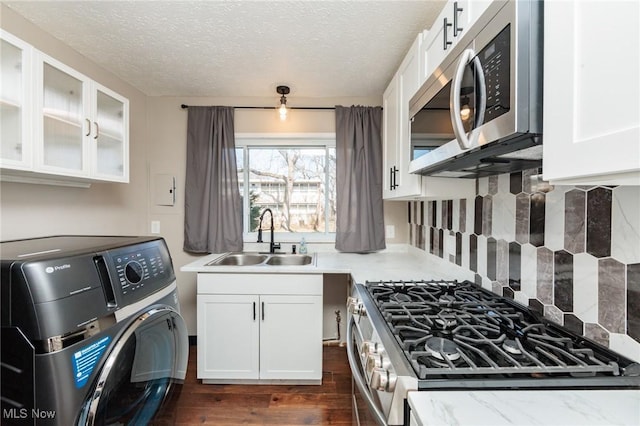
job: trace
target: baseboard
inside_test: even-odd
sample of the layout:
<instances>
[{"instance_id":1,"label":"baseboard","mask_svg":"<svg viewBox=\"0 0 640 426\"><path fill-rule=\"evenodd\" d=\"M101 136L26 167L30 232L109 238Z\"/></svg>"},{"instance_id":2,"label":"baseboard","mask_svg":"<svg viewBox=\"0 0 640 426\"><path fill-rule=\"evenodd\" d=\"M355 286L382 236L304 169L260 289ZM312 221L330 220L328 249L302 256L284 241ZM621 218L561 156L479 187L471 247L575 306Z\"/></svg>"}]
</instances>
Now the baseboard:
<instances>
[{"instance_id":1,"label":"baseboard","mask_svg":"<svg viewBox=\"0 0 640 426\"><path fill-rule=\"evenodd\" d=\"M197 344L197 336L188 336L189 344L191 346L196 346Z\"/></svg>"}]
</instances>

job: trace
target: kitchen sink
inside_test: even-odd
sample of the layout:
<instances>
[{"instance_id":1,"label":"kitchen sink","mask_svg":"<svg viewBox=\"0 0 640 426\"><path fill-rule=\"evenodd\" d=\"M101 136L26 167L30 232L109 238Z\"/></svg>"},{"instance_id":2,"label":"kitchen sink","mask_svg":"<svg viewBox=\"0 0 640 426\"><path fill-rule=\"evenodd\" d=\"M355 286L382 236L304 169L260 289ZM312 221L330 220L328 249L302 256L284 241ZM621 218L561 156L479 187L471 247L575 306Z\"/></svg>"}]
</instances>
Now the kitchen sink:
<instances>
[{"instance_id":1,"label":"kitchen sink","mask_svg":"<svg viewBox=\"0 0 640 426\"><path fill-rule=\"evenodd\" d=\"M242 266L255 265L263 263L269 256L264 254L254 253L230 253L208 263L207 266Z\"/></svg>"},{"instance_id":2,"label":"kitchen sink","mask_svg":"<svg viewBox=\"0 0 640 426\"><path fill-rule=\"evenodd\" d=\"M313 259L311 255L289 254L275 254L270 256L266 263L268 265L277 265L281 266L288 265L306 265L311 264Z\"/></svg>"},{"instance_id":3,"label":"kitchen sink","mask_svg":"<svg viewBox=\"0 0 640 426\"><path fill-rule=\"evenodd\" d=\"M208 266L256 266L260 265L269 266L299 266L312 265L314 262L314 255L310 255L277 253L273 254L252 252L244 252L236 253L232 252L217 258L205 265Z\"/></svg>"}]
</instances>

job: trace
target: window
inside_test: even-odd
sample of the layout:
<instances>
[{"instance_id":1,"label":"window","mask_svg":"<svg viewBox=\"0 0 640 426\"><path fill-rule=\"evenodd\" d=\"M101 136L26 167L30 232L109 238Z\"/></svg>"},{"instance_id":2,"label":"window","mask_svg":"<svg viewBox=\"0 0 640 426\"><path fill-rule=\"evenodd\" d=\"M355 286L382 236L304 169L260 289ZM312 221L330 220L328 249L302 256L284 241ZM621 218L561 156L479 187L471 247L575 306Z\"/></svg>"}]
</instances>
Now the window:
<instances>
[{"instance_id":1,"label":"window","mask_svg":"<svg viewBox=\"0 0 640 426\"><path fill-rule=\"evenodd\" d=\"M248 139L236 138L236 150L239 186L243 201L243 218L245 234L257 231L260 214L268 207L272 210L274 218L274 231L284 233L301 233L317 235L335 233L336 219L336 187L335 183L336 169L335 140L283 139ZM263 230L268 227L270 223L263 223Z\"/></svg>"}]
</instances>

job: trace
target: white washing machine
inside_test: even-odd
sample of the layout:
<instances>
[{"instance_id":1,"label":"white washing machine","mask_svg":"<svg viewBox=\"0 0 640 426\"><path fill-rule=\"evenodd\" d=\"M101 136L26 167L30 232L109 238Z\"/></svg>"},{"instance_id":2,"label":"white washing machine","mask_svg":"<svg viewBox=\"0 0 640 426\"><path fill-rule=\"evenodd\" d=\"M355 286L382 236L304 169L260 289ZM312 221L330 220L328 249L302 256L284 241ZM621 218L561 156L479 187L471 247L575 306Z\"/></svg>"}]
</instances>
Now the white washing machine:
<instances>
[{"instance_id":1,"label":"white washing machine","mask_svg":"<svg viewBox=\"0 0 640 426\"><path fill-rule=\"evenodd\" d=\"M56 236L43 238L0 242L1 272L1 407L1 424L75 425L172 424L172 408L185 377L188 358L188 337L185 323L180 314L175 275L168 249L163 238L108 236Z\"/></svg>"}]
</instances>

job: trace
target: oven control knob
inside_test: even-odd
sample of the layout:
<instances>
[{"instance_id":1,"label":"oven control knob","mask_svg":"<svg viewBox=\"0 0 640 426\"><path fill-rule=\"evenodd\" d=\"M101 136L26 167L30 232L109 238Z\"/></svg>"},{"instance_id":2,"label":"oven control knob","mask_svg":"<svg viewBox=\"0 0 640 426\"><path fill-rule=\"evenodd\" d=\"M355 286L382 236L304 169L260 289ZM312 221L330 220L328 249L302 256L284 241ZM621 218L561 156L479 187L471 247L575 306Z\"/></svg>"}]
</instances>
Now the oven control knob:
<instances>
[{"instance_id":1,"label":"oven control knob","mask_svg":"<svg viewBox=\"0 0 640 426\"><path fill-rule=\"evenodd\" d=\"M384 350L384 349L381 344L374 342L369 341L365 341L364 343L363 341L362 347L361 354L363 358L367 358L370 354L375 354Z\"/></svg>"},{"instance_id":2,"label":"oven control knob","mask_svg":"<svg viewBox=\"0 0 640 426\"><path fill-rule=\"evenodd\" d=\"M350 313L354 315L362 315L360 316L366 315L366 311L361 301L358 299L354 297L348 297L347 302L347 308Z\"/></svg>"},{"instance_id":3,"label":"oven control knob","mask_svg":"<svg viewBox=\"0 0 640 426\"><path fill-rule=\"evenodd\" d=\"M370 374L377 369L381 368L384 369L388 369L391 364L389 359L385 352L381 351L376 353L369 354L367 358L366 369L367 373Z\"/></svg>"},{"instance_id":4,"label":"oven control knob","mask_svg":"<svg viewBox=\"0 0 640 426\"><path fill-rule=\"evenodd\" d=\"M371 374L370 385L371 388L376 390L388 392L393 392L395 388L397 380L397 377L395 373L391 372L386 368L375 368Z\"/></svg>"}]
</instances>

